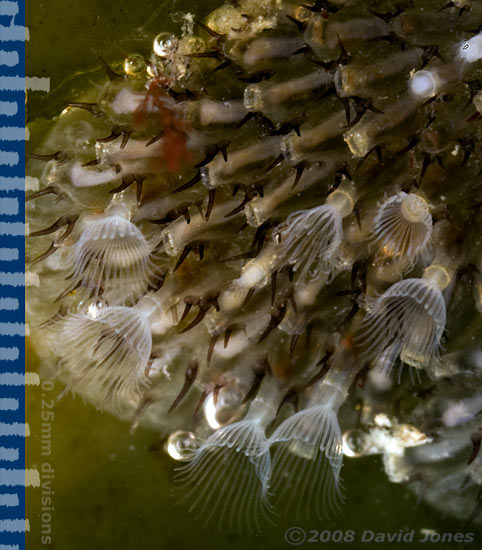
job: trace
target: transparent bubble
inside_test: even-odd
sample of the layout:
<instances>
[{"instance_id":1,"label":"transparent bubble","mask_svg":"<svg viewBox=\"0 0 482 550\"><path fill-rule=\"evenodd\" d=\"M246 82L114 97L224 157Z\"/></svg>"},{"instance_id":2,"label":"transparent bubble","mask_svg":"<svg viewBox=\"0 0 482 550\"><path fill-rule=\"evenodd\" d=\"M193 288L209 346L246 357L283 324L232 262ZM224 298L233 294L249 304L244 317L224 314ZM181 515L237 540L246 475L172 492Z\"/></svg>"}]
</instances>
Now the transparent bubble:
<instances>
[{"instance_id":1,"label":"transparent bubble","mask_svg":"<svg viewBox=\"0 0 482 550\"><path fill-rule=\"evenodd\" d=\"M182 22L184 20L185 14L182 12L175 12L171 13L171 20L176 23Z\"/></svg>"},{"instance_id":2,"label":"transparent bubble","mask_svg":"<svg viewBox=\"0 0 482 550\"><path fill-rule=\"evenodd\" d=\"M130 54L124 61L123 67L125 72L128 76L132 76L137 75L145 71L146 67L146 62L142 55L138 54Z\"/></svg>"},{"instance_id":3,"label":"transparent bubble","mask_svg":"<svg viewBox=\"0 0 482 550\"><path fill-rule=\"evenodd\" d=\"M168 57L175 53L177 50L179 45L179 41L177 37L169 32L164 32L157 35L153 43L153 47L154 53L158 56L163 58Z\"/></svg>"},{"instance_id":4,"label":"transparent bubble","mask_svg":"<svg viewBox=\"0 0 482 550\"><path fill-rule=\"evenodd\" d=\"M234 421L239 418L245 409L242 401L245 394L242 389L233 384L221 389L215 403L214 395L210 394L206 400L204 406L204 413L207 423L212 429L216 430Z\"/></svg>"},{"instance_id":5,"label":"transparent bubble","mask_svg":"<svg viewBox=\"0 0 482 550\"><path fill-rule=\"evenodd\" d=\"M107 304L102 300L100 300L96 299L96 300L91 301L87 309L88 313L88 316L92 319L96 319L99 315L102 309L106 307Z\"/></svg>"},{"instance_id":6,"label":"transparent bubble","mask_svg":"<svg viewBox=\"0 0 482 550\"><path fill-rule=\"evenodd\" d=\"M346 456L353 457L357 457L362 456L366 453L367 447L367 438L366 434L362 430L356 429L352 429L347 431L343 435L343 451Z\"/></svg>"},{"instance_id":7,"label":"transparent bubble","mask_svg":"<svg viewBox=\"0 0 482 550\"><path fill-rule=\"evenodd\" d=\"M178 430L171 434L168 439L165 447L167 452L174 460L181 461L189 461L192 457L193 452L197 449L198 442L196 435L192 432L182 430Z\"/></svg>"}]
</instances>

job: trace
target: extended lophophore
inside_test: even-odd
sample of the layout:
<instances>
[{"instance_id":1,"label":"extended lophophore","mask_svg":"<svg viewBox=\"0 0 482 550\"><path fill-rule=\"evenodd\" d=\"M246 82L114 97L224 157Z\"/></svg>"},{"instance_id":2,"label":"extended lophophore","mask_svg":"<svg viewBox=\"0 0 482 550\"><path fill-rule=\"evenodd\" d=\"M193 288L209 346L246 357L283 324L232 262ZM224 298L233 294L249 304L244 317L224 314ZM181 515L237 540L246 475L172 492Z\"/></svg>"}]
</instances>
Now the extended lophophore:
<instances>
[{"instance_id":1,"label":"extended lophophore","mask_svg":"<svg viewBox=\"0 0 482 550\"><path fill-rule=\"evenodd\" d=\"M72 97L28 161L27 313L32 340L46 365L73 391L136 425L142 422L162 432L170 456L184 463L177 473L180 498L197 515L232 528L257 530L283 513L294 517L323 516L343 506L342 457L382 453L387 476L394 482L405 482L432 505L469 521L480 521L482 508L482 391L482 31L482 2L474 0L334 0L303 4L280 0L232 0L200 22L187 15L181 35L157 35L150 59L132 53L81 97Z\"/></svg>"}]
</instances>

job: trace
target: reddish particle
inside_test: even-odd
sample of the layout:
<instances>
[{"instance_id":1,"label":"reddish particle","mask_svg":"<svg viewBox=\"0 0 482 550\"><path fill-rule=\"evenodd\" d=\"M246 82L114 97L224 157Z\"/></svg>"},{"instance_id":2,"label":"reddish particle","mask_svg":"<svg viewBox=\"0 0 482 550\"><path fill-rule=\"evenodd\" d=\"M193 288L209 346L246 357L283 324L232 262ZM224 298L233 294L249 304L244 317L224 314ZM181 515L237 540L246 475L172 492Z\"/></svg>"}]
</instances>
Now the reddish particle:
<instances>
[{"instance_id":1,"label":"reddish particle","mask_svg":"<svg viewBox=\"0 0 482 550\"><path fill-rule=\"evenodd\" d=\"M159 158L170 173L179 173L184 163L191 160L192 155L187 148L188 135L186 126L182 121L178 119L174 110L169 107L167 100L169 97L166 91L168 84L166 79L162 78L154 78L150 84L145 97L141 104L135 112L133 118L133 124L136 129L144 129L152 119L162 126L161 140L159 142Z\"/></svg>"}]
</instances>

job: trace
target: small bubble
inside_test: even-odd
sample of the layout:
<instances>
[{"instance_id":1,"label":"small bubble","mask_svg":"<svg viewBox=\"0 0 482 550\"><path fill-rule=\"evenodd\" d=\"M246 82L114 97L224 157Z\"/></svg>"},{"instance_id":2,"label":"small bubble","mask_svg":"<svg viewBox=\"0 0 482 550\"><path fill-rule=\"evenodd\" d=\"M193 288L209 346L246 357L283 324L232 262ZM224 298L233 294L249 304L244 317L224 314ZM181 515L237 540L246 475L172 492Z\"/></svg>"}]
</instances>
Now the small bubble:
<instances>
[{"instance_id":1,"label":"small bubble","mask_svg":"<svg viewBox=\"0 0 482 550\"><path fill-rule=\"evenodd\" d=\"M137 75L143 72L146 68L146 63L142 55L138 54L130 54L124 61L124 71L128 76L132 76Z\"/></svg>"},{"instance_id":2,"label":"small bubble","mask_svg":"<svg viewBox=\"0 0 482 550\"><path fill-rule=\"evenodd\" d=\"M174 460L181 461L187 461L191 459L193 452L197 449L198 444L196 435L192 432L182 430L178 430L171 434L168 439L165 448L167 452Z\"/></svg>"},{"instance_id":3,"label":"small bubble","mask_svg":"<svg viewBox=\"0 0 482 550\"><path fill-rule=\"evenodd\" d=\"M153 43L153 47L154 53L158 56L163 58L168 57L175 53L177 50L179 45L179 41L177 37L172 34L167 32L163 32L156 36Z\"/></svg>"},{"instance_id":4,"label":"small bubble","mask_svg":"<svg viewBox=\"0 0 482 550\"><path fill-rule=\"evenodd\" d=\"M343 451L346 456L353 457L358 457L364 455L366 451L367 445L367 437L365 433L358 429L349 430L343 434Z\"/></svg>"}]
</instances>

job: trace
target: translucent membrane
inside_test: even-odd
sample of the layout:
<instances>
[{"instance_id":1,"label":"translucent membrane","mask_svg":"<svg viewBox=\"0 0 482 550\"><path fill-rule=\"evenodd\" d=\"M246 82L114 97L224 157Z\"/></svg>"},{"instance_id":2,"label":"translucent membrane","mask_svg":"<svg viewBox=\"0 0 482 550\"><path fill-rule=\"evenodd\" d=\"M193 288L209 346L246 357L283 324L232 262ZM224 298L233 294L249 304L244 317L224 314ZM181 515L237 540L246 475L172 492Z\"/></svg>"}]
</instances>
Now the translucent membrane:
<instances>
[{"instance_id":1,"label":"translucent membrane","mask_svg":"<svg viewBox=\"0 0 482 550\"><path fill-rule=\"evenodd\" d=\"M232 180L237 176L237 172L260 165L278 156L280 149L281 138L278 136L272 136L240 150L229 152L227 163L221 155L216 156L214 160L201 169L202 179L203 184L209 189L213 189Z\"/></svg>"},{"instance_id":2,"label":"translucent membrane","mask_svg":"<svg viewBox=\"0 0 482 550\"><path fill-rule=\"evenodd\" d=\"M159 148L162 141L160 140L153 146L146 147L146 142L142 140L138 140L130 138L124 148L120 148L119 141L115 140L105 143L96 143L96 157L105 165L109 165L120 164L125 173L141 173L146 170L146 160L160 158Z\"/></svg>"},{"instance_id":3,"label":"translucent membrane","mask_svg":"<svg viewBox=\"0 0 482 550\"><path fill-rule=\"evenodd\" d=\"M336 48L339 45L340 41L344 44L357 40L368 40L375 37L388 35L390 32L390 28L381 18L358 18L346 21L333 21L320 16L315 16L310 19L304 35L305 41L313 50L318 55L324 53L324 50Z\"/></svg>"},{"instance_id":4,"label":"translucent membrane","mask_svg":"<svg viewBox=\"0 0 482 550\"><path fill-rule=\"evenodd\" d=\"M408 72L422 63L422 50L418 48L414 48L399 52L379 60L374 59L370 64L360 66L355 66L354 64L340 65L335 74L335 83L338 94L343 96L364 95L364 92L379 81L388 77L396 75L401 75Z\"/></svg>"},{"instance_id":5,"label":"translucent membrane","mask_svg":"<svg viewBox=\"0 0 482 550\"><path fill-rule=\"evenodd\" d=\"M268 37L266 38L257 38L248 46L242 57L242 63L249 68L253 68L266 62L275 59L285 59L290 57L297 50L303 46L303 41L301 37Z\"/></svg>"},{"instance_id":6,"label":"translucent membrane","mask_svg":"<svg viewBox=\"0 0 482 550\"><path fill-rule=\"evenodd\" d=\"M411 43L423 45L429 44L431 40L438 40L444 35L451 34L464 28L464 21L462 17L459 17L455 11L450 12L445 10L435 11L427 10L421 7L407 9L392 21L392 29L398 36L409 38ZM480 15L479 7L473 5Z\"/></svg>"},{"instance_id":7,"label":"translucent membrane","mask_svg":"<svg viewBox=\"0 0 482 550\"><path fill-rule=\"evenodd\" d=\"M244 104L246 108L251 111L262 111L278 105L282 103L293 99L306 92L330 85L333 81L333 75L325 71L315 71L315 72L284 82L273 84L253 84L246 87L244 94Z\"/></svg>"},{"instance_id":8,"label":"translucent membrane","mask_svg":"<svg viewBox=\"0 0 482 550\"><path fill-rule=\"evenodd\" d=\"M122 173L117 173L114 168L105 168L101 170L94 168L83 167L81 162L73 163L70 173L70 181L74 187L82 188L83 187L93 187L117 181L122 177Z\"/></svg>"},{"instance_id":9,"label":"translucent membrane","mask_svg":"<svg viewBox=\"0 0 482 550\"><path fill-rule=\"evenodd\" d=\"M263 197L257 196L245 206L244 211L248 224L254 227L258 227L272 215L280 205L284 203L322 180L334 171L336 163L342 156L333 153L319 166L315 166L305 169L296 187L293 187L295 178L294 174L287 178L278 185L265 192Z\"/></svg>"},{"instance_id":10,"label":"translucent membrane","mask_svg":"<svg viewBox=\"0 0 482 550\"><path fill-rule=\"evenodd\" d=\"M381 136L383 132L393 129L413 114L419 105L415 99L407 95L403 97L395 103L384 108L384 114L379 114L373 113L365 115L361 121L344 134L344 139L353 155L356 157L363 157L367 155L369 151L381 141Z\"/></svg>"},{"instance_id":11,"label":"translucent membrane","mask_svg":"<svg viewBox=\"0 0 482 550\"><path fill-rule=\"evenodd\" d=\"M133 115L141 108L144 113L154 113L159 111L152 101L146 101L146 92L140 92L127 87L123 86L119 80L108 84L103 90L103 93L99 101L101 110L107 115L113 124L124 124L128 126L131 124ZM174 108L175 103L173 99L167 95L158 100L170 108Z\"/></svg>"},{"instance_id":12,"label":"translucent membrane","mask_svg":"<svg viewBox=\"0 0 482 550\"><path fill-rule=\"evenodd\" d=\"M115 115L122 115L133 114L142 104L145 98L145 93L135 92L126 88L122 88L114 98L110 104L110 108ZM149 106L145 107L149 109ZM151 108L153 110L152 105Z\"/></svg>"},{"instance_id":13,"label":"translucent membrane","mask_svg":"<svg viewBox=\"0 0 482 550\"><path fill-rule=\"evenodd\" d=\"M258 257L246 263L242 270L241 276L235 280L236 286L247 289L254 288L259 288L268 284L270 275L276 268L279 264L278 247L273 243L266 246Z\"/></svg>"},{"instance_id":14,"label":"translucent membrane","mask_svg":"<svg viewBox=\"0 0 482 550\"><path fill-rule=\"evenodd\" d=\"M426 128L424 128L420 133L420 146L424 152L431 153L438 153L451 148L453 152L453 137L458 134L466 123L463 117L454 119L450 118L441 117ZM462 155L463 153L461 147L459 150Z\"/></svg>"},{"instance_id":15,"label":"translucent membrane","mask_svg":"<svg viewBox=\"0 0 482 550\"><path fill-rule=\"evenodd\" d=\"M215 124L235 124L240 122L247 113L243 100L216 101L205 98L198 101L192 101L184 103L180 107L180 112L191 122L200 124L202 126L207 126Z\"/></svg>"},{"instance_id":16,"label":"translucent membrane","mask_svg":"<svg viewBox=\"0 0 482 550\"><path fill-rule=\"evenodd\" d=\"M181 216L174 221L170 223L166 229L162 231L160 238L163 242L163 252L170 256L177 256L183 251L184 247L206 230L211 230L216 226L226 222L225 216L232 211L235 207L239 206L239 199L226 202L214 208L208 223L203 214L199 213L190 217L190 221L188 224L185 218Z\"/></svg>"},{"instance_id":17,"label":"translucent membrane","mask_svg":"<svg viewBox=\"0 0 482 550\"><path fill-rule=\"evenodd\" d=\"M340 110L315 127L309 128L302 128L300 137L294 131L284 137L281 146L282 151L288 161L292 164L296 164L305 159L324 143L342 134L346 126L346 115L344 110Z\"/></svg>"}]
</instances>

